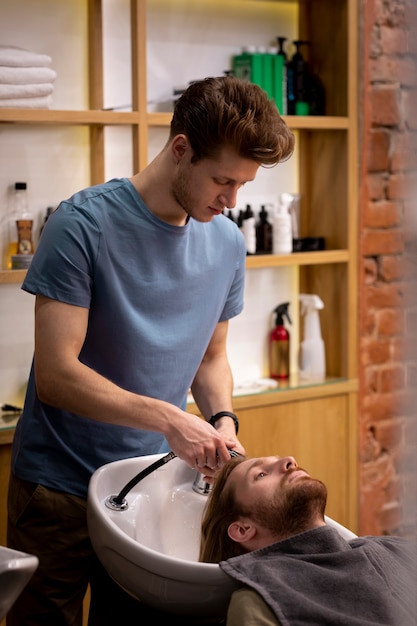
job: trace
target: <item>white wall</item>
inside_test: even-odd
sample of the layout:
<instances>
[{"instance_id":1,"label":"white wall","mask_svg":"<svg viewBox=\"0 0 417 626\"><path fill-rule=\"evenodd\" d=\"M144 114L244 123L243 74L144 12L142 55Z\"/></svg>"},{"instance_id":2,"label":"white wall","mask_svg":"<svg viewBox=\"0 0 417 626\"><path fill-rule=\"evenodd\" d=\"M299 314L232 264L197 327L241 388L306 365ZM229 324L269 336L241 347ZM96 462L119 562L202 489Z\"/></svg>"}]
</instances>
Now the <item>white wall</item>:
<instances>
[{"instance_id":1,"label":"white wall","mask_svg":"<svg viewBox=\"0 0 417 626\"><path fill-rule=\"evenodd\" d=\"M296 38L294 3L250 0L149 0L148 39L148 99L150 108L164 108L175 86L185 86L191 80L222 73L230 67L231 56L239 52L242 44L268 45L279 35ZM89 185L88 129L80 127L26 126L0 124L0 250L2 260L11 189L16 181L27 181L30 206L36 217L36 232L40 228L47 206L54 206L77 190ZM85 0L0 0L0 44L14 45L52 56L52 69L57 72L53 96L53 109L84 109L87 102L87 84ZM275 270L249 270L247 279L245 312L231 323L229 345L230 357L236 381L268 374L267 353L267 337L272 321L271 312L278 303L289 300L294 313L296 305L292 298L298 274L292 268ZM22 402L33 349L33 297L22 292L18 285L2 285L0 289L0 402ZM118 107L130 104L129 0L105 0L105 107ZM277 203L280 192L297 192L297 154L290 161L271 170L260 170L257 180L241 190L237 210L251 202L255 213L263 203ZM107 128L106 178L132 175L130 129ZM167 129L153 129L150 133L149 159L153 157L167 139ZM298 331L296 322L293 328L292 364L294 368Z\"/></svg>"}]
</instances>

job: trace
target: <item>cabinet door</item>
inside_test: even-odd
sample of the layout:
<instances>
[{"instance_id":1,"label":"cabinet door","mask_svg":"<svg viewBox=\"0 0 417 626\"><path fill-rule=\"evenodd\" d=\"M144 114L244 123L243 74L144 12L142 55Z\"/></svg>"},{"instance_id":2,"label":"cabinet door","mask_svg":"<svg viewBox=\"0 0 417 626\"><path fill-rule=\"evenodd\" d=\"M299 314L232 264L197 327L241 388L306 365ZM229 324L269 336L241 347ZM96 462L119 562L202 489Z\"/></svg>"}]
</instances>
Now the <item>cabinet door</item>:
<instances>
[{"instance_id":1,"label":"cabinet door","mask_svg":"<svg viewBox=\"0 0 417 626\"><path fill-rule=\"evenodd\" d=\"M354 473L352 469L350 443L354 439L348 413L349 399L348 394L305 401L299 401L239 410L240 428L239 437L249 456L289 455L294 456L298 463L302 467L314 477L323 481L328 489L328 499L327 514L331 517L354 530L354 522L349 500Z\"/></svg>"}]
</instances>

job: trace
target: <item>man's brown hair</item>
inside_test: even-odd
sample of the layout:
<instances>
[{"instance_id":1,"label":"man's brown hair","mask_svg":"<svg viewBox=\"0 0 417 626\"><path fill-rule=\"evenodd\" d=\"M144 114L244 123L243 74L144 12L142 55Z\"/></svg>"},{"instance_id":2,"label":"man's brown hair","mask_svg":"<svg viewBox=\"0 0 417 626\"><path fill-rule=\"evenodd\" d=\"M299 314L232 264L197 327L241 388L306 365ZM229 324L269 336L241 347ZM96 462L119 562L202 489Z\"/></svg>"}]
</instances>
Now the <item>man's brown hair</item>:
<instances>
[{"instance_id":1,"label":"man's brown hair","mask_svg":"<svg viewBox=\"0 0 417 626\"><path fill-rule=\"evenodd\" d=\"M235 150L240 157L250 159L263 166L271 166L289 158L294 151L294 136L282 118L275 104L260 87L247 81L229 76L209 78L192 83L176 103L170 129L170 139L179 134L183 134L187 136L194 153L193 163L205 158L216 158L222 149L227 146Z\"/></svg>"}]
</instances>

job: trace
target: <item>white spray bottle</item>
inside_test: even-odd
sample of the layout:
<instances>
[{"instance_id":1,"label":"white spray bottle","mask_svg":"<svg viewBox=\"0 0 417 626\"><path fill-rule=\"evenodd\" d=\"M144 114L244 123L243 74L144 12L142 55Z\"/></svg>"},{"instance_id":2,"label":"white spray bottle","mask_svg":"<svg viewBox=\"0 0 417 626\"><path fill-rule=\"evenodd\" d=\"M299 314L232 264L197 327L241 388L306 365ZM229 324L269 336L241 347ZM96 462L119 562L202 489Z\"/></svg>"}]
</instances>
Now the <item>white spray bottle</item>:
<instances>
[{"instance_id":1,"label":"white spray bottle","mask_svg":"<svg viewBox=\"0 0 417 626\"><path fill-rule=\"evenodd\" d=\"M326 374L325 357L325 348L321 333L319 310L324 308L323 302L318 295L311 294L299 294L299 298L302 306L301 310L301 314L305 316L304 327L304 337L300 347L300 378L308 380L323 380Z\"/></svg>"}]
</instances>

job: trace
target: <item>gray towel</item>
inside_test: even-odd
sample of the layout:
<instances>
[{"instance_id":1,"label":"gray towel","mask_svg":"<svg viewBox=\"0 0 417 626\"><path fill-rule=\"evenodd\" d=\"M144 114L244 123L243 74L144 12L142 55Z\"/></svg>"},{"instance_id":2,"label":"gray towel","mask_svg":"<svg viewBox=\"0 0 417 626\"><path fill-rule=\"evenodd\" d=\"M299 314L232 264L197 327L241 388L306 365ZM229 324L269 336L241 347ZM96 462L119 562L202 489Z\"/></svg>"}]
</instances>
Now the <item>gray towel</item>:
<instances>
[{"instance_id":1,"label":"gray towel","mask_svg":"<svg viewBox=\"0 0 417 626\"><path fill-rule=\"evenodd\" d=\"M416 594L415 545L397 537L360 537L346 542L333 527L323 526L259 550L221 562L220 567L232 577L256 590L271 608L282 626L327 626L343 625L356 626L408 626L415 625Z\"/></svg>"}]
</instances>

